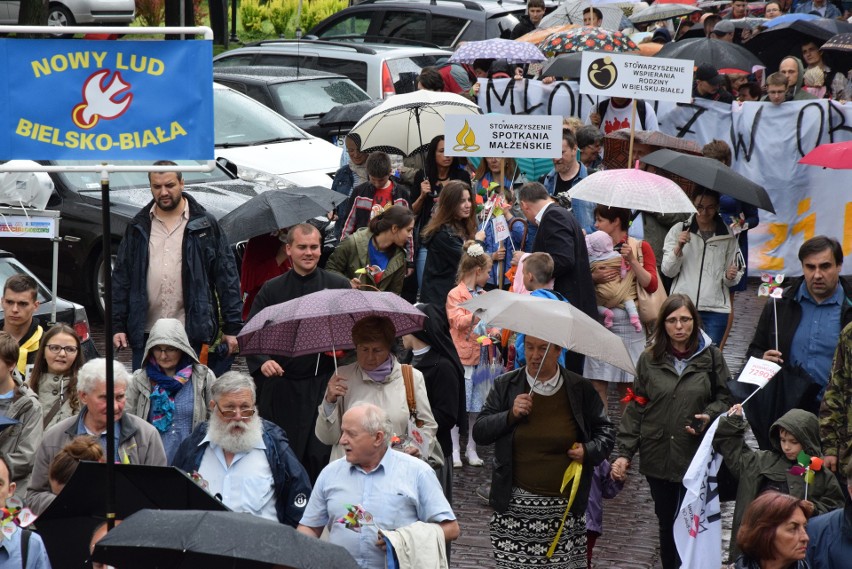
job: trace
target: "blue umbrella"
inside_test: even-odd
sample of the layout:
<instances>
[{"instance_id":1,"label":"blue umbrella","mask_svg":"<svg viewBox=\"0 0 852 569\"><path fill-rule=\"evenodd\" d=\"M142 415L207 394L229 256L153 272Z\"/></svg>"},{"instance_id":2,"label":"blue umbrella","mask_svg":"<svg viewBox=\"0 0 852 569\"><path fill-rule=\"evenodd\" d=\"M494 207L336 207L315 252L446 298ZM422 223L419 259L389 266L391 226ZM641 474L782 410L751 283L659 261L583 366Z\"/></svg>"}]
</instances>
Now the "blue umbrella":
<instances>
[{"instance_id":1,"label":"blue umbrella","mask_svg":"<svg viewBox=\"0 0 852 569\"><path fill-rule=\"evenodd\" d=\"M547 59L535 45L525 42L496 38L487 40L466 42L459 47L450 58L449 62L471 64L478 59L501 59L513 63L531 63L542 62Z\"/></svg>"},{"instance_id":2,"label":"blue umbrella","mask_svg":"<svg viewBox=\"0 0 852 569\"><path fill-rule=\"evenodd\" d=\"M778 25L802 20L803 21L819 19L820 17L814 14L798 13L788 13L769 20L762 24L764 28L771 28Z\"/></svg>"}]
</instances>

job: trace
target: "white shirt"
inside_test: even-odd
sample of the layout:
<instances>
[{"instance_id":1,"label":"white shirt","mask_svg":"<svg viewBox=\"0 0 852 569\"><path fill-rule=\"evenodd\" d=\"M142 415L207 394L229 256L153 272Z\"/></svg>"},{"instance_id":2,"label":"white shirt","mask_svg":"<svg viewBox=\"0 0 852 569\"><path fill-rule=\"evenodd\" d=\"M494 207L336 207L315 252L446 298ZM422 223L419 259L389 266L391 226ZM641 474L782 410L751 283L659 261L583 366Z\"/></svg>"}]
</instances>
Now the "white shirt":
<instances>
[{"instance_id":1,"label":"white shirt","mask_svg":"<svg viewBox=\"0 0 852 569\"><path fill-rule=\"evenodd\" d=\"M536 215L534 219L535 219L536 225L539 226L541 225L541 221L545 211L553 202L549 200L548 200L542 208Z\"/></svg>"},{"instance_id":2,"label":"white shirt","mask_svg":"<svg viewBox=\"0 0 852 569\"><path fill-rule=\"evenodd\" d=\"M198 472L208 484L208 489L211 494L220 496L223 503L234 511L248 513L274 521L278 521L274 491L274 481L271 468L266 457L264 442L261 440L251 451L235 454L229 467L227 463L222 448L210 441L208 434L200 444L210 443L204 453Z\"/></svg>"}]
</instances>

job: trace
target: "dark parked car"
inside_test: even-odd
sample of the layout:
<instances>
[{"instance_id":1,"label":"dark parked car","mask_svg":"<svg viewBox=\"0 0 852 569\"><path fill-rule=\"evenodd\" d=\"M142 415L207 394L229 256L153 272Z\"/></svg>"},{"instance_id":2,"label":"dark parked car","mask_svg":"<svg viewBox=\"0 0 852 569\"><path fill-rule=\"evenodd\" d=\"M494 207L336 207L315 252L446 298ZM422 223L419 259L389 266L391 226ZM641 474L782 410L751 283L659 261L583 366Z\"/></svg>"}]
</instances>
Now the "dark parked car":
<instances>
[{"instance_id":1,"label":"dark parked car","mask_svg":"<svg viewBox=\"0 0 852 569\"><path fill-rule=\"evenodd\" d=\"M217 67L214 76L215 81L247 95L269 107L312 135L331 141L338 132L317 124L323 115L336 106L369 100L371 96L345 76L316 70L273 66L245 66L243 67Z\"/></svg>"},{"instance_id":2,"label":"dark parked car","mask_svg":"<svg viewBox=\"0 0 852 569\"><path fill-rule=\"evenodd\" d=\"M88 318L85 307L58 297L54 299L49 288L11 253L0 249L0 288L8 278L17 274L26 274L36 279L38 286L37 297L39 305L34 316L46 331L51 325L51 316L54 305L56 306L56 322L64 323L72 327L81 339L85 359L95 358L99 355L91 338ZM7 248L12 242L31 243L35 241L51 241L39 239L5 239L4 244ZM0 319L4 313L0 305Z\"/></svg>"},{"instance_id":3,"label":"dark parked car","mask_svg":"<svg viewBox=\"0 0 852 569\"><path fill-rule=\"evenodd\" d=\"M366 0L338 12L316 24L309 34L326 40L338 40L366 41L380 43L387 38L408 41L415 45L422 45L424 41L443 48L453 48L461 41L475 41L501 37L508 39L520 16L525 13L526 2L518 0Z\"/></svg>"},{"instance_id":4,"label":"dark parked car","mask_svg":"<svg viewBox=\"0 0 852 569\"><path fill-rule=\"evenodd\" d=\"M99 174L95 172L50 173L55 186L46 209L61 211L59 231L61 237L58 278L58 288L61 295L95 308L97 314L101 316L103 309L101 298L104 281L104 257L102 248L101 197ZM217 218L224 215L267 188L258 184L242 180L225 168L220 166L212 172L184 172L185 190ZM111 233L114 254L129 222L152 198L146 172L123 172L110 174ZM26 261L29 268L43 280L49 281L52 273L52 242L46 239L4 239L3 247ZM50 164L91 164L83 161L65 161ZM150 162L125 162L148 166ZM176 161L180 164L194 163L189 161Z\"/></svg>"}]
</instances>

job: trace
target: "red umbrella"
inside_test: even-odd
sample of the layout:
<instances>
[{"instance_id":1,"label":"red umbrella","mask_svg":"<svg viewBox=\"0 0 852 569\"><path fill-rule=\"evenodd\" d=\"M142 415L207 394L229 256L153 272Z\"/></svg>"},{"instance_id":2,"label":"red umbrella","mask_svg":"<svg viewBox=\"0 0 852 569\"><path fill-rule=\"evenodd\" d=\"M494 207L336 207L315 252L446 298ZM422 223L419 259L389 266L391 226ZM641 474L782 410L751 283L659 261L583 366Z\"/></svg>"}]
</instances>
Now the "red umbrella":
<instances>
[{"instance_id":1,"label":"red umbrella","mask_svg":"<svg viewBox=\"0 0 852 569\"><path fill-rule=\"evenodd\" d=\"M840 169L852 169L852 141L832 143L819 145L806 155L800 159L798 163L808 165L821 166L825 168Z\"/></svg>"}]
</instances>

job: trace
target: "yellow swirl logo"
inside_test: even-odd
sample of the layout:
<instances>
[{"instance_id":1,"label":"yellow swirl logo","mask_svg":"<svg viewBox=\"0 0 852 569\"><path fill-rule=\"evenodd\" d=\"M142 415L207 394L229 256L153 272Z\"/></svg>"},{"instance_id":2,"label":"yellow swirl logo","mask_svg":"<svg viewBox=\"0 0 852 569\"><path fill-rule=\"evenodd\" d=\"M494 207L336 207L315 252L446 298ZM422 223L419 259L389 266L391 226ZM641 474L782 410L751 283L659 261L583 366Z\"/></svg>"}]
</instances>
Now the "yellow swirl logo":
<instances>
[{"instance_id":1,"label":"yellow swirl logo","mask_svg":"<svg viewBox=\"0 0 852 569\"><path fill-rule=\"evenodd\" d=\"M474 131L470 127L467 121L465 120L463 127L456 136L456 140L458 144L453 147L453 150L457 152L474 152L480 149L480 146L476 144L476 139Z\"/></svg>"},{"instance_id":2,"label":"yellow swirl logo","mask_svg":"<svg viewBox=\"0 0 852 569\"><path fill-rule=\"evenodd\" d=\"M588 78L594 87L603 90L610 88L615 84L617 77L617 70L610 57L606 56L592 62L587 71Z\"/></svg>"}]
</instances>

